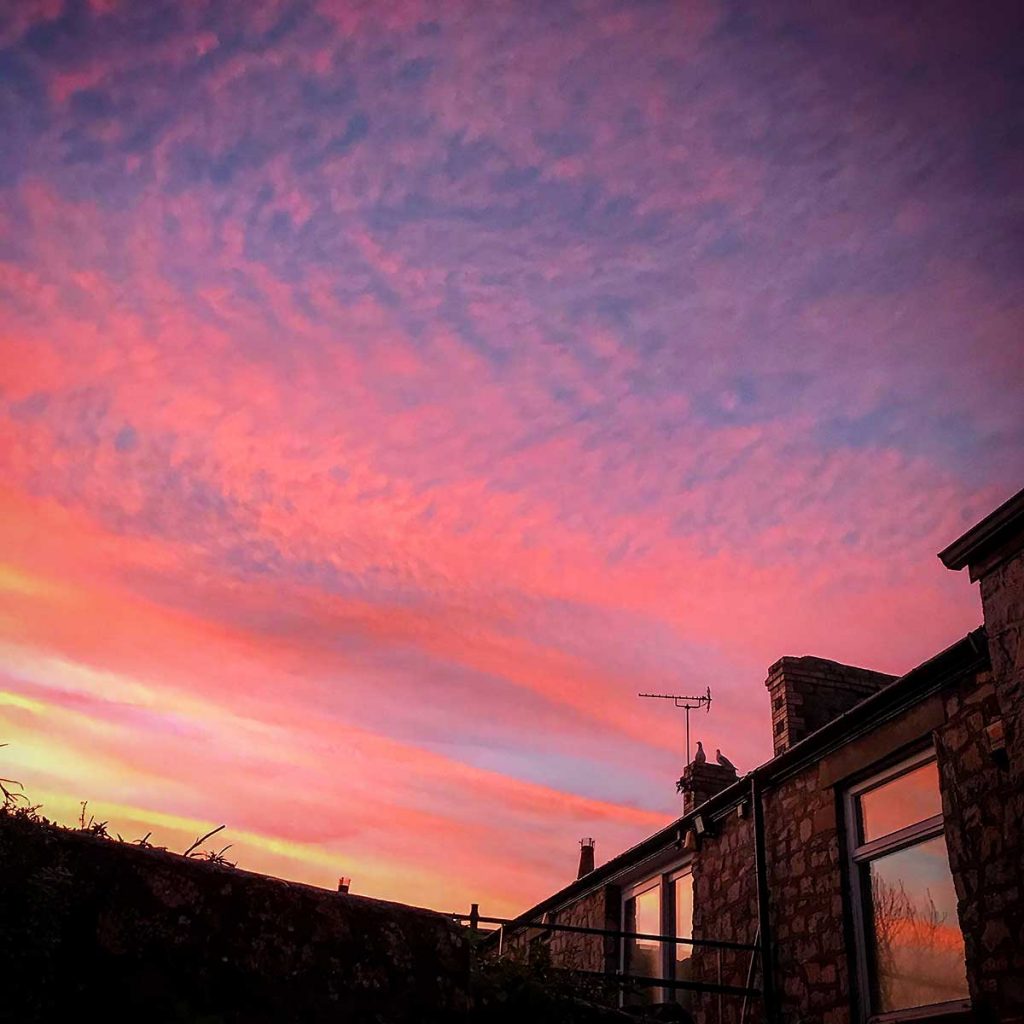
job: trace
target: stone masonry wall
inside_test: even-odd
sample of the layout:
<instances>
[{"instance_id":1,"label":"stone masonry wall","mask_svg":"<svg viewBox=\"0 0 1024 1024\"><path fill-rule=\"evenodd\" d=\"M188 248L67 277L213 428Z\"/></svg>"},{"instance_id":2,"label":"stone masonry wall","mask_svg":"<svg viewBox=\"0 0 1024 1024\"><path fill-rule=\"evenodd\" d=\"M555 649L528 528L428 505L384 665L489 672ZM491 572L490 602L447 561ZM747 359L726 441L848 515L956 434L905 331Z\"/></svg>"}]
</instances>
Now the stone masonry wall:
<instances>
[{"instance_id":1,"label":"stone masonry wall","mask_svg":"<svg viewBox=\"0 0 1024 1024\"><path fill-rule=\"evenodd\" d=\"M965 942L972 1002L980 1020L1000 1020L1000 1006L1016 988L1019 1001L1024 980L1024 966L1019 963L1024 935L1011 931L1011 916L1021 897L1019 878L1015 875L1004 815L1007 799L1013 800L999 774L1006 774L992 761L985 726L999 717L999 707L990 673L984 673L974 688L945 694L946 723L936 734L948 850L958 899L958 912Z\"/></svg>"},{"instance_id":2,"label":"stone masonry wall","mask_svg":"<svg viewBox=\"0 0 1024 1024\"><path fill-rule=\"evenodd\" d=\"M947 726L939 732L939 750L950 853L965 938L972 1000L979 1021L1024 1021L1024 706L1024 556L1018 554L981 574L980 586L992 669L973 692L946 695Z\"/></svg>"},{"instance_id":3,"label":"stone masonry wall","mask_svg":"<svg viewBox=\"0 0 1024 1024\"><path fill-rule=\"evenodd\" d=\"M775 973L783 1020L809 1019L829 1024L845 1024L849 1019L849 967L846 955L843 922L842 876L834 790L820 787L816 767L812 766L764 795L771 914L775 952Z\"/></svg>"},{"instance_id":4,"label":"stone masonry wall","mask_svg":"<svg viewBox=\"0 0 1024 1024\"><path fill-rule=\"evenodd\" d=\"M848 973L844 942L839 843L833 791L819 788L816 770L812 767L765 794L766 839L774 949L774 972L784 1022L802 1019L844 1024L849 1020ZM717 823L717 835L704 841L694 861L695 905L695 937L754 943L757 935L757 902L752 819L748 810L745 818L735 812ZM742 998L701 993L696 1006L697 1024L738 1024ZM722 955L722 979L726 984L746 986L751 953L726 951ZM718 954L714 949L695 950L700 980L716 981ZM748 1008L748 1021L763 1021L763 1004L756 998ZM762 985L757 962L753 981L756 988Z\"/></svg>"},{"instance_id":5,"label":"stone masonry wall","mask_svg":"<svg viewBox=\"0 0 1024 1024\"><path fill-rule=\"evenodd\" d=\"M997 765L998 788L1004 796L1001 816L988 818L988 829L1002 828L1002 867L989 886L985 897L994 914L1001 913L1007 934L999 938L990 931L987 954L978 967L985 996L981 1009L998 1012L1005 1020L1024 1021L1024 554L1019 554L988 574L980 583L994 682L1007 753L1005 764Z\"/></svg>"},{"instance_id":6,"label":"stone masonry wall","mask_svg":"<svg viewBox=\"0 0 1024 1024\"><path fill-rule=\"evenodd\" d=\"M716 834L703 839L692 865L694 892L694 937L750 943L754 943L757 929L757 897L753 870L754 854L752 821L750 817L741 818L735 812L715 824ZM698 1024L738 1024L742 1005L742 997L700 993L694 997L694 1015ZM751 952L723 950L721 954L721 981L727 985L746 986ZM719 951L697 946L694 950L694 976L697 981L714 982L718 980ZM755 1024L763 1019L759 1000L754 1000L748 1008L748 1022Z\"/></svg>"},{"instance_id":7,"label":"stone masonry wall","mask_svg":"<svg viewBox=\"0 0 1024 1024\"><path fill-rule=\"evenodd\" d=\"M617 944L615 938L559 932L552 932L548 945L554 964L583 970L604 971L617 969ZM557 913L552 919L555 923L612 930L619 927L618 898L614 895L617 891L604 886L571 906Z\"/></svg>"},{"instance_id":8,"label":"stone masonry wall","mask_svg":"<svg viewBox=\"0 0 1024 1024\"><path fill-rule=\"evenodd\" d=\"M524 928L508 938L503 945L509 954L527 957L534 950L545 949L554 966L583 970L614 971L618 967L617 944L614 938L556 931L542 931ZM619 907L618 890L608 886L603 886L582 897L550 918L553 923L613 930L619 927Z\"/></svg>"}]
</instances>

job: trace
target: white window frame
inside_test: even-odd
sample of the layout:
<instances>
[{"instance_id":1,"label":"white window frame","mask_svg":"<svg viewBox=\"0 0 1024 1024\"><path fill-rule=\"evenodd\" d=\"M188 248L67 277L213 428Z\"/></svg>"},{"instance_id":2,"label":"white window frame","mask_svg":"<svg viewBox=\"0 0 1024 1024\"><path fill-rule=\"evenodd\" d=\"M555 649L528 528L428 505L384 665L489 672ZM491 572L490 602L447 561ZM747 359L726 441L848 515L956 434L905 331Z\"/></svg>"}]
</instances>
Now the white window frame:
<instances>
[{"instance_id":1,"label":"white window frame","mask_svg":"<svg viewBox=\"0 0 1024 1024\"><path fill-rule=\"evenodd\" d=\"M845 789L844 807L847 855L846 860L855 944L855 973L861 1021L867 1024L881 1024L970 1011L970 999L947 1001L881 1013L874 1012L873 951L869 942L869 893L865 885L866 865L881 856L914 846L939 836L945 838L943 813L939 813L874 840L861 842L861 826L859 800L861 795L937 759L932 745Z\"/></svg>"},{"instance_id":2,"label":"white window frame","mask_svg":"<svg viewBox=\"0 0 1024 1024\"><path fill-rule=\"evenodd\" d=\"M627 901L656 888L659 894L660 935L674 935L675 920L674 883L679 877L692 874L692 859L684 862L671 864L655 874L648 875L638 882L622 888L620 895L620 921L625 929ZM675 948L675 943L661 941L659 955L659 977L664 980L672 977ZM650 985L654 995L653 1003L663 1003L670 1000L674 989ZM619 952L619 968L621 973L626 973L626 951L628 940L621 938ZM620 1005L624 1003L624 992L620 997Z\"/></svg>"}]
</instances>

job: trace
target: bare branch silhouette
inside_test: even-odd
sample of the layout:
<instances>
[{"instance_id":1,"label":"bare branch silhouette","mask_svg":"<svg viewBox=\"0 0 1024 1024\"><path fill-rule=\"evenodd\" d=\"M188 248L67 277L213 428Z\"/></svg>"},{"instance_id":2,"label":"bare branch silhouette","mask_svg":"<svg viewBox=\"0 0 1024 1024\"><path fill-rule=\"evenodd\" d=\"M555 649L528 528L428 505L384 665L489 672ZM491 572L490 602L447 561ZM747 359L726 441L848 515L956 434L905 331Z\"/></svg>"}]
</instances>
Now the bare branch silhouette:
<instances>
[{"instance_id":1,"label":"bare branch silhouette","mask_svg":"<svg viewBox=\"0 0 1024 1024\"><path fill-rule=\"evenodd\" d=\"M210 838L225 828L226 824L222 824L196 840L189 848L185 850L183 856L187 857L192 856L194 851Z\"/></svg>"},{"instance_id":2,"label":"bare branch silhouette","mask_svg":"<svg viewBox=\"0 0 1024 1024\"><path fill-rule=\"evenodd\" d=\"M929 888L916 897L907 891L902 879L892 883L876 875L871 879L876 970L881 1010L923 1005L959 998L965 994L965 973L963 943L956 923L947 924L947 914L939 911Z\"/></svg>"}]
</instances>

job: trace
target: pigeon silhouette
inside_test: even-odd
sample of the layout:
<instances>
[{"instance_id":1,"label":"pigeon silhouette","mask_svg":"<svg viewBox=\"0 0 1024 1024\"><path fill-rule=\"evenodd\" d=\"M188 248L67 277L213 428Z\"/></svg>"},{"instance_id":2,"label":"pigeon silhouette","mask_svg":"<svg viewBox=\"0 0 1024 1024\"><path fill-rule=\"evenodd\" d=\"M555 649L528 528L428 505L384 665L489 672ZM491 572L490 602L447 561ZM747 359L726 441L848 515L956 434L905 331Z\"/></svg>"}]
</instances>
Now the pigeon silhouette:
<instances>
[{"instance_id":1,"label":"pigeon silhouette","mask_svg":"<svg viewBox=\"0 0 1024 1024\"><path fill-rule=\"evenodd\" d=\"M716 762L720 765L726 768L730 768L735 770L735 766L726 756L721 753L720 749L716 749Z\"/></svg>"},{"instance_id":2,"label":"pigeon silhouette","mask_svg":"<svg viewBox=\"0 0 1024 1024\"><path fill-rule=\"evenodd\" d=\"M697 764L704 764L707 759L701 741L697 740L697 750L693 760Z\"/></svg>"}]
</instances>

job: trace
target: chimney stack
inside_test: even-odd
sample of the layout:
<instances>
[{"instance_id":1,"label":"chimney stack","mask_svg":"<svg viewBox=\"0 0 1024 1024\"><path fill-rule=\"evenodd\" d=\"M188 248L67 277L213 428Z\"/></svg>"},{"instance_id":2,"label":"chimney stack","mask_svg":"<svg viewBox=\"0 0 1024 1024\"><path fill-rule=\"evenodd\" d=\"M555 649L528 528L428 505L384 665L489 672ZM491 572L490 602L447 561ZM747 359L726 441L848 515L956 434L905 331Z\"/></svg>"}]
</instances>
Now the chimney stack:
<instances>
[{"instance_id":1,"label":"chimney stack","mask_svg":"<svg viewBox=\"0 0 1024 1024\"><path fill-rule=\"evenodd\" d=\"M577 878L581 878L594 871L595 865L595 840L589 836L580 840L580 854Z\"/></svg>"},{"instance_id":2,"label":"chimney stack","mask_svg":"<svg viewBox=\"0 0 1024 1024\"><path fill-rule=\"evenodd\" d=\"M811 656L794 657L788 656L782 658L770 667L765 685L770 692L774 751L778 755L851 708L895 680L895 676Z\"/></svg>"},{"instance_id":3,"label":"chimney stack","mask_svg":"<svg viewBox=\"0 0 1024 1024\"><path fill-rule=\"evenodd\" d=\"M737 781L737 771L735 767L728 767L715 763L694 761L685 767L676 788L683 794L683 814L688 813L721 791Z\"/></svg>"},{"instance_id":4,"label":"chimney stack","mask_svg":"<svg viewBox=\"0 0 1024 1024\"><path fill-rule=\"evenodd\" d=\"M339 878L338 883L338 892L344 894L350 893L351 877L344 876Z\"/></svg>"}]
</instances>

